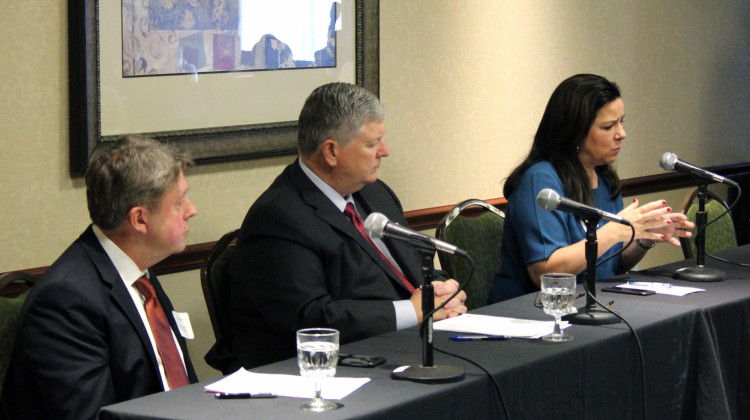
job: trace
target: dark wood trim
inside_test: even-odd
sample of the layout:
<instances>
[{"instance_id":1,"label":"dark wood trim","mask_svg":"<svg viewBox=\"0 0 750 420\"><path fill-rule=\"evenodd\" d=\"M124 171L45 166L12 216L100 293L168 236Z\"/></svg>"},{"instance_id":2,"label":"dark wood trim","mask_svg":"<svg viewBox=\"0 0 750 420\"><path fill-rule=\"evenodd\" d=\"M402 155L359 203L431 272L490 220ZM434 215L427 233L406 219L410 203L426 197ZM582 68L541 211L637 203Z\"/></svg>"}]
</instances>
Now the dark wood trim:
<instances>
[{"instance_id":1,"label":"dark wood trim","mask_svg":"<svg viewBox=\"0 0 750 420\"><path fill-rule=\"evenodd\" d=\"M697 185L695 179L685 174L671 172L626 179L622 180L622 196L632 196L672 190ZM181 253L171 256L154 266L153 271L159 275L181 272L199 269L203 260L215 244L216 241L190 245ZM413 210L404 213L410 227L416 230L425 230L435 228L441 219L452 209L454 205L446 205L437 207ZM750 162L707 167L707 170L729 178L736 179L750 176ZM504 198L485 199L485 201L504 211L508 201ZM38 267L20 270L39 277L48 267Z\"/></svg>"},{"instance_id":2,"label":"dark wood trim","mask_svg":"<svg viewBox=\"0 0 750 420\"><path fill-rule=\"evenodd\" d=\"M622 192L623 196L631 196L672 190L687 187L696 186L697 183L695 179L685 174L673 172L631 178L622 180ZM750 162L743 162L734 164L706 167L707 170L731 179L738 179L750 176Z\"/></svg>"},{"instance_id":3,"label":"dark wood trim","mask_svg":"<svg viewBox=\"0 0 750 420\"><path fill-rule=\"evenodd\" d=\"M190 245L181 253L173 256L162 261L153 267L153 271L159 275L168 274L192 270L200 268L204 259L216 243L215 241ZM172 258L178 256L181 258Z\"/></svg>"}]
</instances>

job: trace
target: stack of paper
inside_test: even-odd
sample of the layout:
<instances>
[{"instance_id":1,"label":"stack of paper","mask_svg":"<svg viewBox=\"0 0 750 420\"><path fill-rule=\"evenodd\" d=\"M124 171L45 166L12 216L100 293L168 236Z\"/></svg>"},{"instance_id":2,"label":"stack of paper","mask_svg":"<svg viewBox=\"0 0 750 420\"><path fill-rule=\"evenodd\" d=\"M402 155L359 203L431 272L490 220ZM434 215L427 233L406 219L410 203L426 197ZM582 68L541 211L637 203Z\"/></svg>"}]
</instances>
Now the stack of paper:
<instances>
[{"instance_id":1,"label":"stack of paper","mask_svg":"<svg viewBox=\"0 0 750 420\"><path fill-rule=\"evenodd\" d=\"M252 394L271 393L286 397L309 398L314 397L315 379L293 375L267 374L253 373L241 368L238 371L216 382L203 387L206 392L229 393L248 393ZM370 378L334 378L326 378L321 381L322 399L340 400L370 381Z\"/></svg>"},{"instance_id":2,"label":"stack of paper","mask_svg":"<svg viewBox=\"0 0 750 420\"><path fill-rule=\"evenodd\" d=\"M663 294L675 296L684 296L688 294L705 291L705 289L692 287L676 286L670 283L652 282L637 282L633 281L625 284L618 285L618 287L625 288L629 288L643 290L651 290L659 294Z\"/></svg>"},{"instance_id":3,"label":"stack of paper","mask_svg":"<svg viewBox=\"0 0 750 420\"><path fill-rule=\"evenodd\" d=\"M550 321L539 321L502 317L472 314L464 314L464 315L435 322L433 328L436 330L489 335L502 335L519 338L537 338L552 333L554 326L554 320ZM561 328L567 328L570 324L566 321L561 321Z\"/></svg>"}]
</instances>

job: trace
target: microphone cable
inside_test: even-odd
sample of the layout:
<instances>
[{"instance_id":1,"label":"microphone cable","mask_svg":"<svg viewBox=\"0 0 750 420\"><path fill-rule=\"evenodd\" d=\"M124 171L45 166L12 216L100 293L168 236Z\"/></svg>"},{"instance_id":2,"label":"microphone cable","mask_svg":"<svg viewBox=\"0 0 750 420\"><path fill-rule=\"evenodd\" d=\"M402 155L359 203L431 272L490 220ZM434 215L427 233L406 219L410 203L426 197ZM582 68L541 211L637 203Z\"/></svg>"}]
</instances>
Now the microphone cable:
<instances>
[{"instance_id":1,"label":"microphone cable","mask_svg":"<svg viewBox=\"0 0 750 420\"><path fill-rule=\"evenodd\" d=\"M498 383L492 374L485 368L479 364L463 356L443 350L433 345L433 350L446 355L451 356L469 363L483 371L490 380L498 397L506 419L511 419L504 399ZM426 320L433 316L436 312L443 308L446 304L454 298L466 287L470 284L473 278L474 270L474 260L467 254L463 257L468 260L469 266L469 275L466 283L462 285L459 282L459 286L458 290L442 303L427 314L423 314L423 321L420 326L420 336L423 340L426 332L427 324Z\"/></svg>"},{"instance_id":2,"label":"microphone cable","mask_svg":"<svg viewBox=\"0 0 750 420\"><path fill-rule=\"evenodd\" d=\"M437 347L433 347L434 350L440 353L460 359L465 361L471 364L479 369L484 372L491 382L498 397L506 419L510 420L510 416L508 410L498 383L492 374L485 368L476 362L466 357L440 349Z\"/></svg>"},{"instance_id":3,"label":"microphone cable","mask_svg":"<svg viewBox=\"0 0 750 420\"><path fill-rule=\"evenodd\" d=\"M643 420L647 418L646 402L645 371L645 362L643 348L640 339L631 324L622 316L608 307L596 298L596 297L589 289L585 279L582 283L586 294L599 306L625 323L635 340L638 356L640 362L641 384L643 402L642 409ZM631 224L631 236L628 242L617 252L597 262L596 267L620 254L633 243L635 235L635 229ZM534 305L535 307L542 308L540 301L538 305L535 300ZM537 295L541 294L541 290Z\"/></svg>"},{"instance_id":4,"label":"microphone cable","mask_svg":"<svg viewBox=\"0 0 750 420\"><path fill-rule=\"evenodd\" d=\"M585 292L596 304L622 321L629 329L635 341L640 363L641 382L642 396L643 400L642 409L643 419L647 419L646 400L646 388L645 384L646 380L645 373L645 361L644 354L641 342L635 330L629 322L622 316L608 307L596 298L596 297L588 288L585 280L583 284ZM635 229L631 224L631 236L629 241L619 251L596 263L596 268L613 257L619 255L633 243L635 236Z\"/></svg>"},{"instance_id":5,"label":"microphone cable","mask_svg":"<svg viewBox=\"0 0 750 420\"><path fill-rule=\"evenodd\" d=\"M647 418L646 399L646 388L645 361L643 348L639 337L635 330L632 326L622 315L606 306L593 295L588 289L584 281L584 288L588 296L594 300L596 304L602 307L606 311L617 317L619 319L628 327L635 341L640 363L642 398L642 414L644 420Z\"/></svg>"},{"instance_id":6,"label":"microphone cable","mask_svg":"<svg viewBox=\"0 0 750 420\"><path fill-rule=\"evenodd\" d=\"M631 236L628 242L618 251L604 258L596 263L596 267L598 267L604 263L617 256L622 254L624 251L626 249L633 243L635 234L635 229L631 224L627 225L631 228ZM584 284L585 286L585 281Z\"/></svg>"}]
</instances>

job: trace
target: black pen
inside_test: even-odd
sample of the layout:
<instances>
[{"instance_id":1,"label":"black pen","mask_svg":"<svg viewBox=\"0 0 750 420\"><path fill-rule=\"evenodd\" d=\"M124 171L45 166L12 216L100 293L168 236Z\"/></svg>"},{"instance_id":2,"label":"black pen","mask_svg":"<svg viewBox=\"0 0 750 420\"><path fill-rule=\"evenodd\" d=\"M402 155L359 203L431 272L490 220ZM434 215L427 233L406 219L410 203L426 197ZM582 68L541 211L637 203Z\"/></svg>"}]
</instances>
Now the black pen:
<instances>
[{"instance_id":1,"label":"black pen","mask_svg":"<svg viewBox=\"0 0 750 420\"><path fill-rule=\"evenodd\" d=\"M276 398L278 394L270 393L258 393L254 394L248 393L216 393L215 397L219 399L255 399Z\"/></svg>"},{"instance_id":2,"label":"black pen","mask_svg":"<svg viewBox=\"0 0 750 420\"><path fill-rule=\"evenodd\" d=\"M451 336L450 339L456 341L478 341L495 340L497 341L502 340L506 340L510 338L510 336L502 335L478 335L466 336L459 335L455 336Z\"/></svg>"}]
</instances>

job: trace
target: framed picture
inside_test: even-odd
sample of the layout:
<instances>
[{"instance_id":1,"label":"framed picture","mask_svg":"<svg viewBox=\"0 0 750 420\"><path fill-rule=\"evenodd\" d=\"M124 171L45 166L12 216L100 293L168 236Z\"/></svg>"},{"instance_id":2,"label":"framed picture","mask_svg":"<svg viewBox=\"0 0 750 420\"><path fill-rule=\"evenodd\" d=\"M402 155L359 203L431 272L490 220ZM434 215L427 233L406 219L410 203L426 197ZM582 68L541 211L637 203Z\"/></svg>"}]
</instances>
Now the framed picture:
<instances>
[{"instance_id":1,"label":"framed picture","mask_svg":"<svg viewBox=\"0 0 750 420\"><path fill-rule=\"evenodd\" d=\"M324 19L328 44L309 47L309 57L299 52L303 49L273 33L257 32L242 39L239 30L253 25L237 23L253 4L280 4L261 0L171 0L146 2L138 0L105 1L93 0L69 0L70 170L73 175L84 174L93 149L126 133L139 133L164 142L175 143L189 150L197 164L229 161L296 153L296 120L305 98L316 86L335 81L356 83L379 95L379 0L328 0ZM257 21L264 22L279 14L255 10L252 14ZM308 7L303 7L303 13L311 13Z\"/></svg>"}]
</instances>

